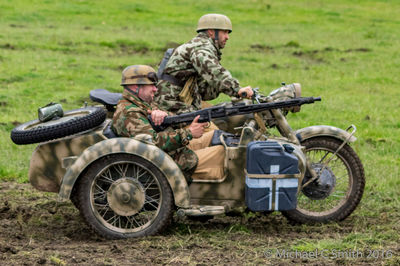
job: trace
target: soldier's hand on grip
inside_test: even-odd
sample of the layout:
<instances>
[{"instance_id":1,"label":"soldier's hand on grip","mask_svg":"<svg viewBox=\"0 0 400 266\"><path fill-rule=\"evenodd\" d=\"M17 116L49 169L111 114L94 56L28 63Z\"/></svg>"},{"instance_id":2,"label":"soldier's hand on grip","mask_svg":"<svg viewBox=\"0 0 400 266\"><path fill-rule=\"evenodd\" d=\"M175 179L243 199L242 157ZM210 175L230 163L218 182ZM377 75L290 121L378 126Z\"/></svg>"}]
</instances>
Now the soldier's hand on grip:
<instances>
[{"instance_id":1,"label":"soldier's hand on grip","mask_svg":"<svg viewBox=\"0 0 400 266\"><path fill-rule=\"evenodd\" d=\"M189 127L189 131L190 130L193 137L194 138L198 138L202 136L204 132L204 127L208 124L206 123L199 123L198 120L200 116L201 115L197 115Z\"/></svg>"},{"instance_id":2,"label":"soldier's hand on grip","mask_svg":"<svg viewBox=\"0 0 400 266\"><path fill-rule=\"evenodd\" d=\"M155 110L149 111L151 110L147 111L151 114L151 118L154 124L155 125L157 126L162 124L164 120L165 117L169 115L165 112L160 110Z\"/></svg>"}]
</instances>

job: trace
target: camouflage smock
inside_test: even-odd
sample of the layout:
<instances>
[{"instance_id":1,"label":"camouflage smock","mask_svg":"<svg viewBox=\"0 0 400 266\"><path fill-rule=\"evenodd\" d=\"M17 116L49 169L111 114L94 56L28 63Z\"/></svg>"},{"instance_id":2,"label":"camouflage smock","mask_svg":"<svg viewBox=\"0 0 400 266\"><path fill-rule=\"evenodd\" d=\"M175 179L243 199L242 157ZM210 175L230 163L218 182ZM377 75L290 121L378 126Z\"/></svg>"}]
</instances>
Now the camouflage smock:
<instances>
[{"instance_id":1,"label":"camouflage smock","mask_svg":"<svg viewBox=\"0 0 400 266\"><path fill-rule=\"evenodd\" d=\"M188 42L176 48L167 63L163 73L174 77L184 83L191 77L195 77L193 92L193 103L189 106L180 100L179 95L183 87L173 84L166 80L162 80L157 84L158 90L155 99L160 108L167 110L173 113L182 113L201 109L201 100L211 100L217 98L221 92L231 96L236 96L240 88L237 80L233 78L229 71L222 67L220 63L221 58L221 54L219 50L205 32L201 32L194 38Z\"/></svg>"},{"instance_id":2,"label":"camouflage smock","mask_svg":"<svg viewBox=\"0 0 400 266\"><path fill-rule=\"evenodd\" d=\"M178 129L174 130L170 128L162 132L156 132L151 126L147 117L148 115L148 110L152 110L149 104L141 100L136 96L125 90L122 95L124 97L118 103L116 110L113 117L112 125L112 129L118 136L129 137L133 137L139 134L147 134L152 136L154 144L169 154L175 161L181 169L186 177L188 178L196 168L198 161L196 154L191 150L187 148L183 143L185 138L192 138L191 132L187 129Z\"/></svg>"}]
</instances>

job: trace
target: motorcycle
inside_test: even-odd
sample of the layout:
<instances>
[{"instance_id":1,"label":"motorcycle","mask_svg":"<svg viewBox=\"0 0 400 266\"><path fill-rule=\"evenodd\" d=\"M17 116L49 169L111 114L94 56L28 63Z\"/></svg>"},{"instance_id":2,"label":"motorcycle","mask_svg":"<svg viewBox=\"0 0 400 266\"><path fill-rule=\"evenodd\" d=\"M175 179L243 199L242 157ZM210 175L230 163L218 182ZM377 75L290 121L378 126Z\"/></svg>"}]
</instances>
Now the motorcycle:
<instances>
[{"instance_id":1,"label":"motorcycle","mask_svg":"<svg viewBox=\"0 0 400 266\"><path fill-rule=\"evenodd\" d=\"M300 107L270 109L265 111L215 119L212 121L223 131L217 140L225 149L225 178L217 180L194 180L189 186L181 171L170 156L153 144L150 135L140 134L133 138L116 137L110 129L111 118L121 94L99 89L90 92L90 99L101 105L72 110L64 113L60 105L52 104L39 109L39 118L17 126L11 133L11 139L17 144L39 143L32 155L29 171L30 184L38 190L58 193L59 202L71 200L79 210L86 223L98 234L109 239L138 237L157 234L169 224L174 213L196 219L206 220L218 215L231 213L236 210L248 210L256 212L265 212L279 211L290 220L299 223L320 223L343 220L354 211L362 198L365 182L363 164L350 144L355 141L356 126L352 125L346 130L330 126L320 125L293 130L286 119L287 112L300 112ZM264 97L255 91L253 103L259 104L299 98L301 94L301 85L296 83L282 86ZM219 104L226 107L250 104L250 99ZM275 136L270 133L275 127L281 136Z\"/></svg>"}]
</instances>

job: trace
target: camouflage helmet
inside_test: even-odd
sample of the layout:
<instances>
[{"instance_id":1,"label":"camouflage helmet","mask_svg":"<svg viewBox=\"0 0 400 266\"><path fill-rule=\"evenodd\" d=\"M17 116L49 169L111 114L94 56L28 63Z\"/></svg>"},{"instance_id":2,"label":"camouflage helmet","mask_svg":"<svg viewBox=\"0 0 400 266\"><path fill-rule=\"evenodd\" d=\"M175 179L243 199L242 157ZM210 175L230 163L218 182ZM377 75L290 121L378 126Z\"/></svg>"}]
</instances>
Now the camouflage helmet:
<instances>
[{"instance_id":1,"label":"camouflage helmet","mask_svg":"<svg viewBox=\"0 0 400 266\"><path fill-rule=\"evenodd\" d=\"M141 85L152 84L156 84L158 80L157 77L155 70L151 67L146 65L132 65L127 67L123 70L122 75L121 85L127 85L136 84Z\"/></svg>"},{"instance_id":2,"label":"camouflage helmet","mask_svg":"<svg viewBox=\"0 0 400 266\"><path fill-rule=\"evenodd\" d=\"M227 16L220 14L206 14L201 17L198 22L197 30L196 31L198 32L204 30L210 29L227 30L230 32L228 33L232 32L232 24L230 20Z\"/></svg>"}]
</instances>

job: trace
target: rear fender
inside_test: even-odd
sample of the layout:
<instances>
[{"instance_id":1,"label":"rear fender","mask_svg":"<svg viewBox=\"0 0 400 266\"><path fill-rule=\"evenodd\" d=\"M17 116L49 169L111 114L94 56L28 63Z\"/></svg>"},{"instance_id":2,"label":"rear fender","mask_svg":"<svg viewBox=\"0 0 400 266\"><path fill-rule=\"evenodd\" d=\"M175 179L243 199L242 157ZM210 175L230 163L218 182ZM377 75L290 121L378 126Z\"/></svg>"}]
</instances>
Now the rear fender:
<instances>
[{"instance_id":1,"label":"rear fender","mask_svg":"<svg viewBox=\"0 0 400 266\"><path fill-rule=\"evenodd\" d=\"M296 137L298 138L300 142L317 136L327 136L342 140L343 141L348 140L348 142L354 142L358 139L357 138L353 136L349 132L339 128L330 126L322 125L318 125L316 126L312 126L300 129L296 131L295 132Z\"/></svg>"},{"instance_id":2,"label":"rear fender","mask_svg":"<svg viewBox=\"0 0 400 266\"><path fill-rule=\"evenodd\" d=\"M66 201L70 198L73 187L80 175L91 163L104 156L117 153L126 153L140 156L148 160L156 166L166 177L174 195L175 205L179 207L186 208L190 206L190 197L187 183L181 171L172 158L156 146L152 144L148 144L138 140L129 138L114 138L101 141L83 151L83 152L68 168L63 178L59 192L59 201Z\"/></svg>"}]
</instances>

